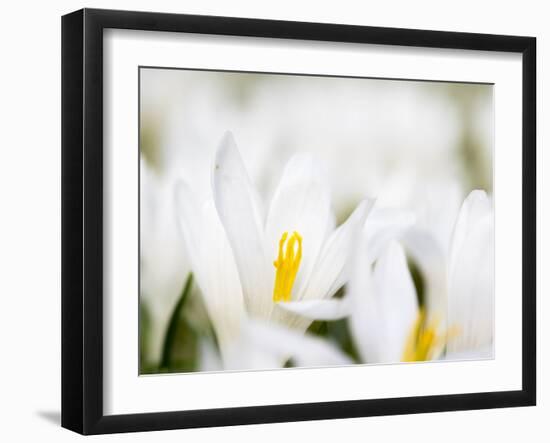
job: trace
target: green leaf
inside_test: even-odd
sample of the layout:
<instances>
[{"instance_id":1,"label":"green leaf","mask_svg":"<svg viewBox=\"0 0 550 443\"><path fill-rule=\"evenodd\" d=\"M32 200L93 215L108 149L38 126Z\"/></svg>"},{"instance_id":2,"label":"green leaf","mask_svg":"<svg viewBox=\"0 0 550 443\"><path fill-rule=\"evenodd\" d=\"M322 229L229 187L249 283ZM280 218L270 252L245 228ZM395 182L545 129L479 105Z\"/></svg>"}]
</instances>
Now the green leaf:
<instances>
[{"instance_id":1,"label":"green leaf","mask_svg":"<svg viewBox=\"0 0 550 443\"><path fill-rule=\"evenodd\" d=\"M424 307L426 302L425 285L424 277L420 269L415 261L411 259L408 259L408 265L414 285L416 290L419 307Z\"/></svg>"},{"instance_id":2,"label":"green leaf","mask_svg":"<svg viewBox=\"0 0 550 443\"><path fill-rule=\"evenodd\" d=\"M183 308L192 290L193 278L192 273L189 273L180 297L172 313L168 326L164 340L160 365L161 370L171 370L173 365L172 357L174 353L174 350L177 339L180 320L182 317ZM192 332L190 328L186 328L188 332Z\"/></svg>"},{"instance_id":3,"label":"green leaf","mask_svg":"<svg viewBox=\"0 0 550 443\"><path fill-rule=\"evenodd\" d=\"M140 310L139 319L139 351L140 373L146 373L151 367L150 349L151 345L150 343L151 339L151 316L147 305L141 300L139 308Z\"/></svg>"}]
</instances>

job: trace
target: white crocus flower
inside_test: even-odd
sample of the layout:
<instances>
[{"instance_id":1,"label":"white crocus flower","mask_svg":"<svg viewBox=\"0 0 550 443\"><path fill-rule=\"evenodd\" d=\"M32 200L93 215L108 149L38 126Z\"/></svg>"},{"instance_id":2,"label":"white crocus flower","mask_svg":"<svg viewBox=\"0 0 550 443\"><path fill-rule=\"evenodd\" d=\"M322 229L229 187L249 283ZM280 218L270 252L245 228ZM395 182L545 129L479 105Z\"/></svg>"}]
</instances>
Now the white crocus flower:
<instances>
[{"instance_id":1,"label":"white crocus flower","mask_svg":"<svg viewBox=\"0 0 550 443\"><path fill-rule=\"evenodd\" d=\"M304 331L312 321L298 315L305 308L310 310L330 298L348 280L351 251L373 202L366 200L360 203L345 223L335 229L330 204L329 188L310 155L296 154L287 164L265 216L260 201L252 185L231 134L226 134L217 152L213 175L213 193L216 206L233 252L241 283L246 310L253 318L281 324Z\"/></svg>"},{"instance_id":2,"label":"white crocus flower","mask_svg":"<svg viewBox=\"0 0 550 443\"><path fill-rule=\"evenodd\" d=\"M403 238L408 250L416 260L425 278L428 310L436 315L442 315L446 321L446 327L453 331L452 336L447 345L447 358L487 358L493 355L494 260L494 228L492 204L490 199L484 191L476 190L470 193L463 203L454 223L439 232L450 232L446 238L422 228L411 229Z\"/></svg>"},{"instance_id":3,"label":"white crocus flower","mask_svg":"<svg viewBox=\"0 0 550 443\"><path fill-rule=\"evenodd\" d=\"M346 356L323 340L303 334L310 322L277 307L291 300L328 298L344 283L347 274L348 258L354 235L364 221L369 207L366 203L362 204L344 225L334 231L327 193L323 183L316 179L311 159L300 156L290 161L271 206L269 222L264 226L259 202L231 136L226 135L218 150L213 173L213 199L198 201L188 184L180 183L176 190L176 202L181 230L189 253L192 266L216 334L221 354L221 363L224 369L260 368L279 367L291 357L296 364L311 366L345 364L350 362ZM272 247L268 247L271 238L282 223L285 230L280 232ZM204 367L212 368L215 364L210 351ZM297 331L285 326L293 326Z\"/></svg>"},{"instance_id":4,"label":"white crocus flower","mask_svg":"<svg viewBox=\"0 0 550 443\"><path fill-rule=\"evenodd\" d=\"M178 209L180 226L189 254L197 285L200 289L217 338L220 355L206 342L201 342L201 370L213 371L222 370L278 368L291 357L295 364L305 366L336 365L349 364L350 360L343 353L323 340L292 331L282 327L250 319L244 301L240 280L231 249L211 198L199 202L187 185L181 182L176 189L176 205Z\"/></svg>"},{"instance_id":5,"label":"white crocus flower","mask_svg":"<svg viewBox=\"0 0 550 443\"><path fill-rule=\"evenodd\" d=\"M362 360L368 363L387 363L405 361L421 361L436 358L441 354L445 340L444 334L439 321L427 317L424 309L419 309L416 291L408 266L403 246L396 240L402 238L418 220L410 211L376 208L367 221L355 257L354 269L346 298L350 300L351 312L349 322L352 335Z\"/></svg>"},{"instance_id":6,"label":"white crocus flower","mask_svg":"<svg viewBox=\"0 0 550 443\"><path fill-rule=\"evenodd\" d=\"M150 342L147 351L147 358L157 363L161 355L162 345L171 315L183 288L186 276L190 269L178 231L173 204L173 183L164 175L157 174L141 159L140 164L141 190L140 195L140 211L141 215L140 232L140 296L147 307L151 316Z\"/></svg>"}]
</instances>

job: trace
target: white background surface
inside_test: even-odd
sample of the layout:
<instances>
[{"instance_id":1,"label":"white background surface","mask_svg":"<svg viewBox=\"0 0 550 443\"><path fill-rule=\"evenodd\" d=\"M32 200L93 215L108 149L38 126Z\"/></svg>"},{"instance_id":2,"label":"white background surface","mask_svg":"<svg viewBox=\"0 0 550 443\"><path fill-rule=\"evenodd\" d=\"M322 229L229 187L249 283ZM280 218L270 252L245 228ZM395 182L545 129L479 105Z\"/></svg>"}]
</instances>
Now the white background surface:
<instances>
[{"instance_id":1,"label":"white background surface","mask_svg":"<svg viewBox=\"0 0 550 443\"><path fill-rule=\"evenodd\" d=\"M60 15L83 6L255 17L399 27L527 35L538 36L539 226L548 225L549 198L541 199L547 195L548 181L543 179L543 170L550 170L546 155L542 156L545 132L550 116L543 112L550 104L550 96L541 81L550 74L550 32L543 2L525 1L508 6L502 2L465 1L448 4L434 1L366 2L339 1L324 5L319 2L279 1L275 2L215 1L171 2L120 1L90 2L10 3L3 6L0 44L2 59L0 74L0 140L3 157L0 163L0 184L2 208L0 223L1 296L0 437L1 441L71 441L83 438L58 427L60 400ZM544 275L550 244L547 230L539 235L539 343L539 406L531 408L387 417L137 434L100 437L93 440L150 441L271 441L295 441L299 438L317 441L349 440L354 441L478 441L482 439L501 442L524 440L547 441L550 434L550 389L545 377L548 367L550 328L543 320L549 304L541 295L548 291L548 272Z\"/></svg>"}]
</instances>

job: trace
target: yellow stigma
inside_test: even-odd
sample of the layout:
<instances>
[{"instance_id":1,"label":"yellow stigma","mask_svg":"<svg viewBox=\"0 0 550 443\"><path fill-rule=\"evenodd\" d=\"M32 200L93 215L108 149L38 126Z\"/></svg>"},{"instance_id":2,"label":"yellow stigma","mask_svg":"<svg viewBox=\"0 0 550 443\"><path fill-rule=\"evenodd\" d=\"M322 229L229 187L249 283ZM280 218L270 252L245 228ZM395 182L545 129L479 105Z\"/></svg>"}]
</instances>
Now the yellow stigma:
<instances>
[{"instance_id":1,"label":"yellow stigma","mask_svg":"<svg viewBox=\"0 0 550 443\"><path fill-rule=\"evenodd\" d=\"M276 273L273 294L273 301L278 302L282 301L287 303L291 298L291 293L301 261L302 255L302 237L295 230L292 235L288 239L288 232L284 232L279 242L278 257L273 263L276 269Z\"/></svg>"},{"instance_id":2,"label":"yellow stigma","mask_svg":"<svg viewBox=\"0 0 550 443\"><path fill-rule=\"evenodd\" d=\"M445 336L446 334L440 335L438 331L439 327L439 322L437 319L430 322L427 321L425 312L421 308L407 339L402 358L403 362L424 361L432 359L437 353L441 351L446 340Z\"/></svg>"}]
</instances>

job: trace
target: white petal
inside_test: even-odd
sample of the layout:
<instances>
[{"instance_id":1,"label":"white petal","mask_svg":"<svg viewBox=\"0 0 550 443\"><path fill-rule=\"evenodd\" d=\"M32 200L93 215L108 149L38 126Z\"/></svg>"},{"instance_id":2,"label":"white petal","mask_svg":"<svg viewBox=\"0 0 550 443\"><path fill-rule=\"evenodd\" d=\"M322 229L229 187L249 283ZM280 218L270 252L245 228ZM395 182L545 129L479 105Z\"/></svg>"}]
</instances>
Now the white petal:
<instances>
[{"instance_id":1,"label":"white petal","mask_svg":"<svg viewBox=\"0 0 550 443\"><path fill-rule=\"evenodd\" d=\"M353 294L355 306L350 323L353 337L362 358L366 363L379 363L400 362L408 334L418 313L418 308L415 289L408 269L404 252L401 246L394 242L384 251L372 273L369 254L365 252L358 255L353 279L350 284L350 290Z\"/></svg>"},{"instance_id":2,"label":"white petal","mask_svg":"<svg viewBox=\"0 0 550 443\"><path fill-rule=\"evenodd\" d=\"M457 329L455 339L451 340L448 347L450 352L461 351L470 351L491 346L493 342L494 314L494 238L493 219L491 213L470 226L461 243L460 250L455 251L454 264L450 277L449 308L449 326Z\"/></svg>"},{"instance_id":3,"label":"white petal","mask_svg":"<svg viewBox=\"0 0 550 443\"><path fill-rule=\"evenodd\" d=\"M375 201L372 200L364 200L357 207L347 221L335 230L327 240L316 263L312 274L299 300L305 300L329 298L341 287L346 283L349 278L353 246L358 239L366 218Z\"/></svg>"},{"instance_id":4,"label":"white petal","mask_svg":"<svg viewBox=\"0 0 550 443\"><path fill-rule=\"evenodd\" d=\"M349 284L349 292L346 296L352 299L354 308L349 320L350 331L354 342L363 362L367 363L383 361L383 339L384 341L383 327L376 309L376 295L373 281L371 257L367 248L367 237L363 235L356 251L351 278Z\"/></svg>"},{"instance_id":5,"label":"white petal","mask_svg":"<svg viewBox=\"0 0 550 443\"><path fill-rule=\"evenodd\" d=\"M224 359L224 370L250 370L273 369L280 368L284 365L286 358L278 353L273 352L260 344L250 341L247 334L237 341L232 343L228 350Z\"/></svg>"},{"instance_id":6,"label":"white petal","mask_svg":"<svg viewBox=\"0 0 550 443\"><path fill-rule=\"evenodd\" d=\"M158 175L141 159L140 164L141 183L140 204L141 217L140 222L140 296L151 317L151 324L149 345L147 350L148 356L152 361L159 361L161 354L162 346L168 322L182 290L187 275L190 270L190 265L177 223L173 199L173 184L163 175Z\"/></svg>"},{"instance_id":7,"label":"white petal","mask_svg":"<svg viewBox=\"0 0 550 443\"><path fill-rule=\"evenodd\" d=\"M293 295L299 294L304 282L306 282L318 257L326 235L327 229L331 220L330 203L330 197L328 188L311 156L306 154L296 154L287 164L279 184L275 192L271 203L266 221L266 250L274 260L277 256L279 241L283 233L296 231L303 237L303 247L301 265L294 284ZM275 275L275 269L273 269L273 279Z\"/></svg>"},{"instance_id":8,"label":"white petal","mask_svg":"<svg viewBox=\"0 0 550 443\"><path fill-rule=\"evenodd\" d=\"M196 199L186 183L182 182L178 182L175 187L175 205L179 227L183 237L186 247L189 252L192 269L198 282L207 282L207 272L205 255L206 249L201 246L201 239L205 233L203 208Z\"/></svg>"},{"instance_id":9,"label":"white petal","mask_svg":"<svg viewBox=\"0 0 550 443\"><path fill-rule=\"evenodd\" d=\"M245 316L245 310L241 287L237 270L233 257L232 252L212 201L207 201L199 205L187 185L183 183L179 183L176 188L176 205L179 217L179 225L188 250L197 285L201 290L207 311L212 322L223 354L227 344L236 338L240 333L241 324Z\"/></svg>"},{"instance_id":10,"label":"white petal","mask_svg":"<svg viewBox=\"0 0 550 443\"><path fill-rule=\"evenodd\" d=\"M270 353L279 357L282 364L290 357L297 366L307 367L318 366L347 365L352 363L351 359L336 347L327 341L317 337L296 332L284 327L262 322L252 321L247 324L247 335L250 341L256 346Z\"/></svg>"},{"instance_id":11,"label":"white petal","mask_svg":"<svg viewBox=\"0 0 550 443\"><path fill-rule=\"evenodd\" d=\"M344 318L350 315L353 309L353 304L350 298L347 296L341 299L315 300L309 300L293 302L282 302L277 304L278 307L285 310L311 320L336 320Z\"/></svg>"},{"instance_id":12,"label":"white petal","mask_svg":"<svg viewBox=\"0 0 550 443\"><path fill-rule=\"evenodd\" d=\"M258 205L258 199L246 171L232 136L228 133L224 137L219 147L216 155L213 173L213 193L216 207L230 243L238 270L246 304L252 316L267 317L272 309L272 279L273 271L269 266L270 260L265 254L261 212Z\"/></svg>"},{"instance_id":13,"label":"white petal","mask_svg":"<svg viewBox=\"0 0 550 443\"><path fill-rule=\"evenodd\" d=\"M449 266L452 271L456 260L456 256L460 253L463 244L466 240L468 235L480 220L492 214L492 207L491 202L487 195L484 191L474 190L467 197L462 205L455 224L452 236Z\"/></svg>"},{"instance_id":14,"label":"white petal","mask_svg":"<svg viewBox=\"0 0 550 443\"><path fill-rule=\"evenodd\" d=\"M199 340L199 355L198 370L201 372L216 371L220 371L224 369L222 362L220 358L214 345L208 340Z\"/></svg>"},{"instance_id":15,"label":"white petal","mask_svg":"<svg viewBox=\"0 0 550 443\"><path fill-rule=\"evenodd\" d=\"M367 247L372 263L377 260L382 253L388 246L391 241L398 239L415 223L415 217L413 213L409 211L381 208L375 206L372 210L367 219L365 224L364 231L367 238Z\"/></svg>"},{"instance_id":16,"label":"white petal","mask_svg":"<svg viewBox=\"0 0 550 443\"><path fill-rule=\"evenodd\" d=\"M404 251L401 245L393 241L377 262L374 271L374 283L381 315L385 321L386 329L386 345L388 354L393 360L401 358L405 345L406 340L418 314L418 304L416 291L407 263Z\"/></svg>"},{"instance_id":17,"label":"white petal","mask_svg":"<svg viewBox=\"0 0 550 443\"><path fill-rule=\"evenodd\" d=\"M424 287L424 293L426 308L428 315L433 316L439 319L441 327L445 328L446 324L447 302L448 293L447 270L447 258L441 244L433 234L421 228L413 227L404 234L401 240L406 250L412 257L419 268L423 279Z\"/></svg>"}]
</instances>

